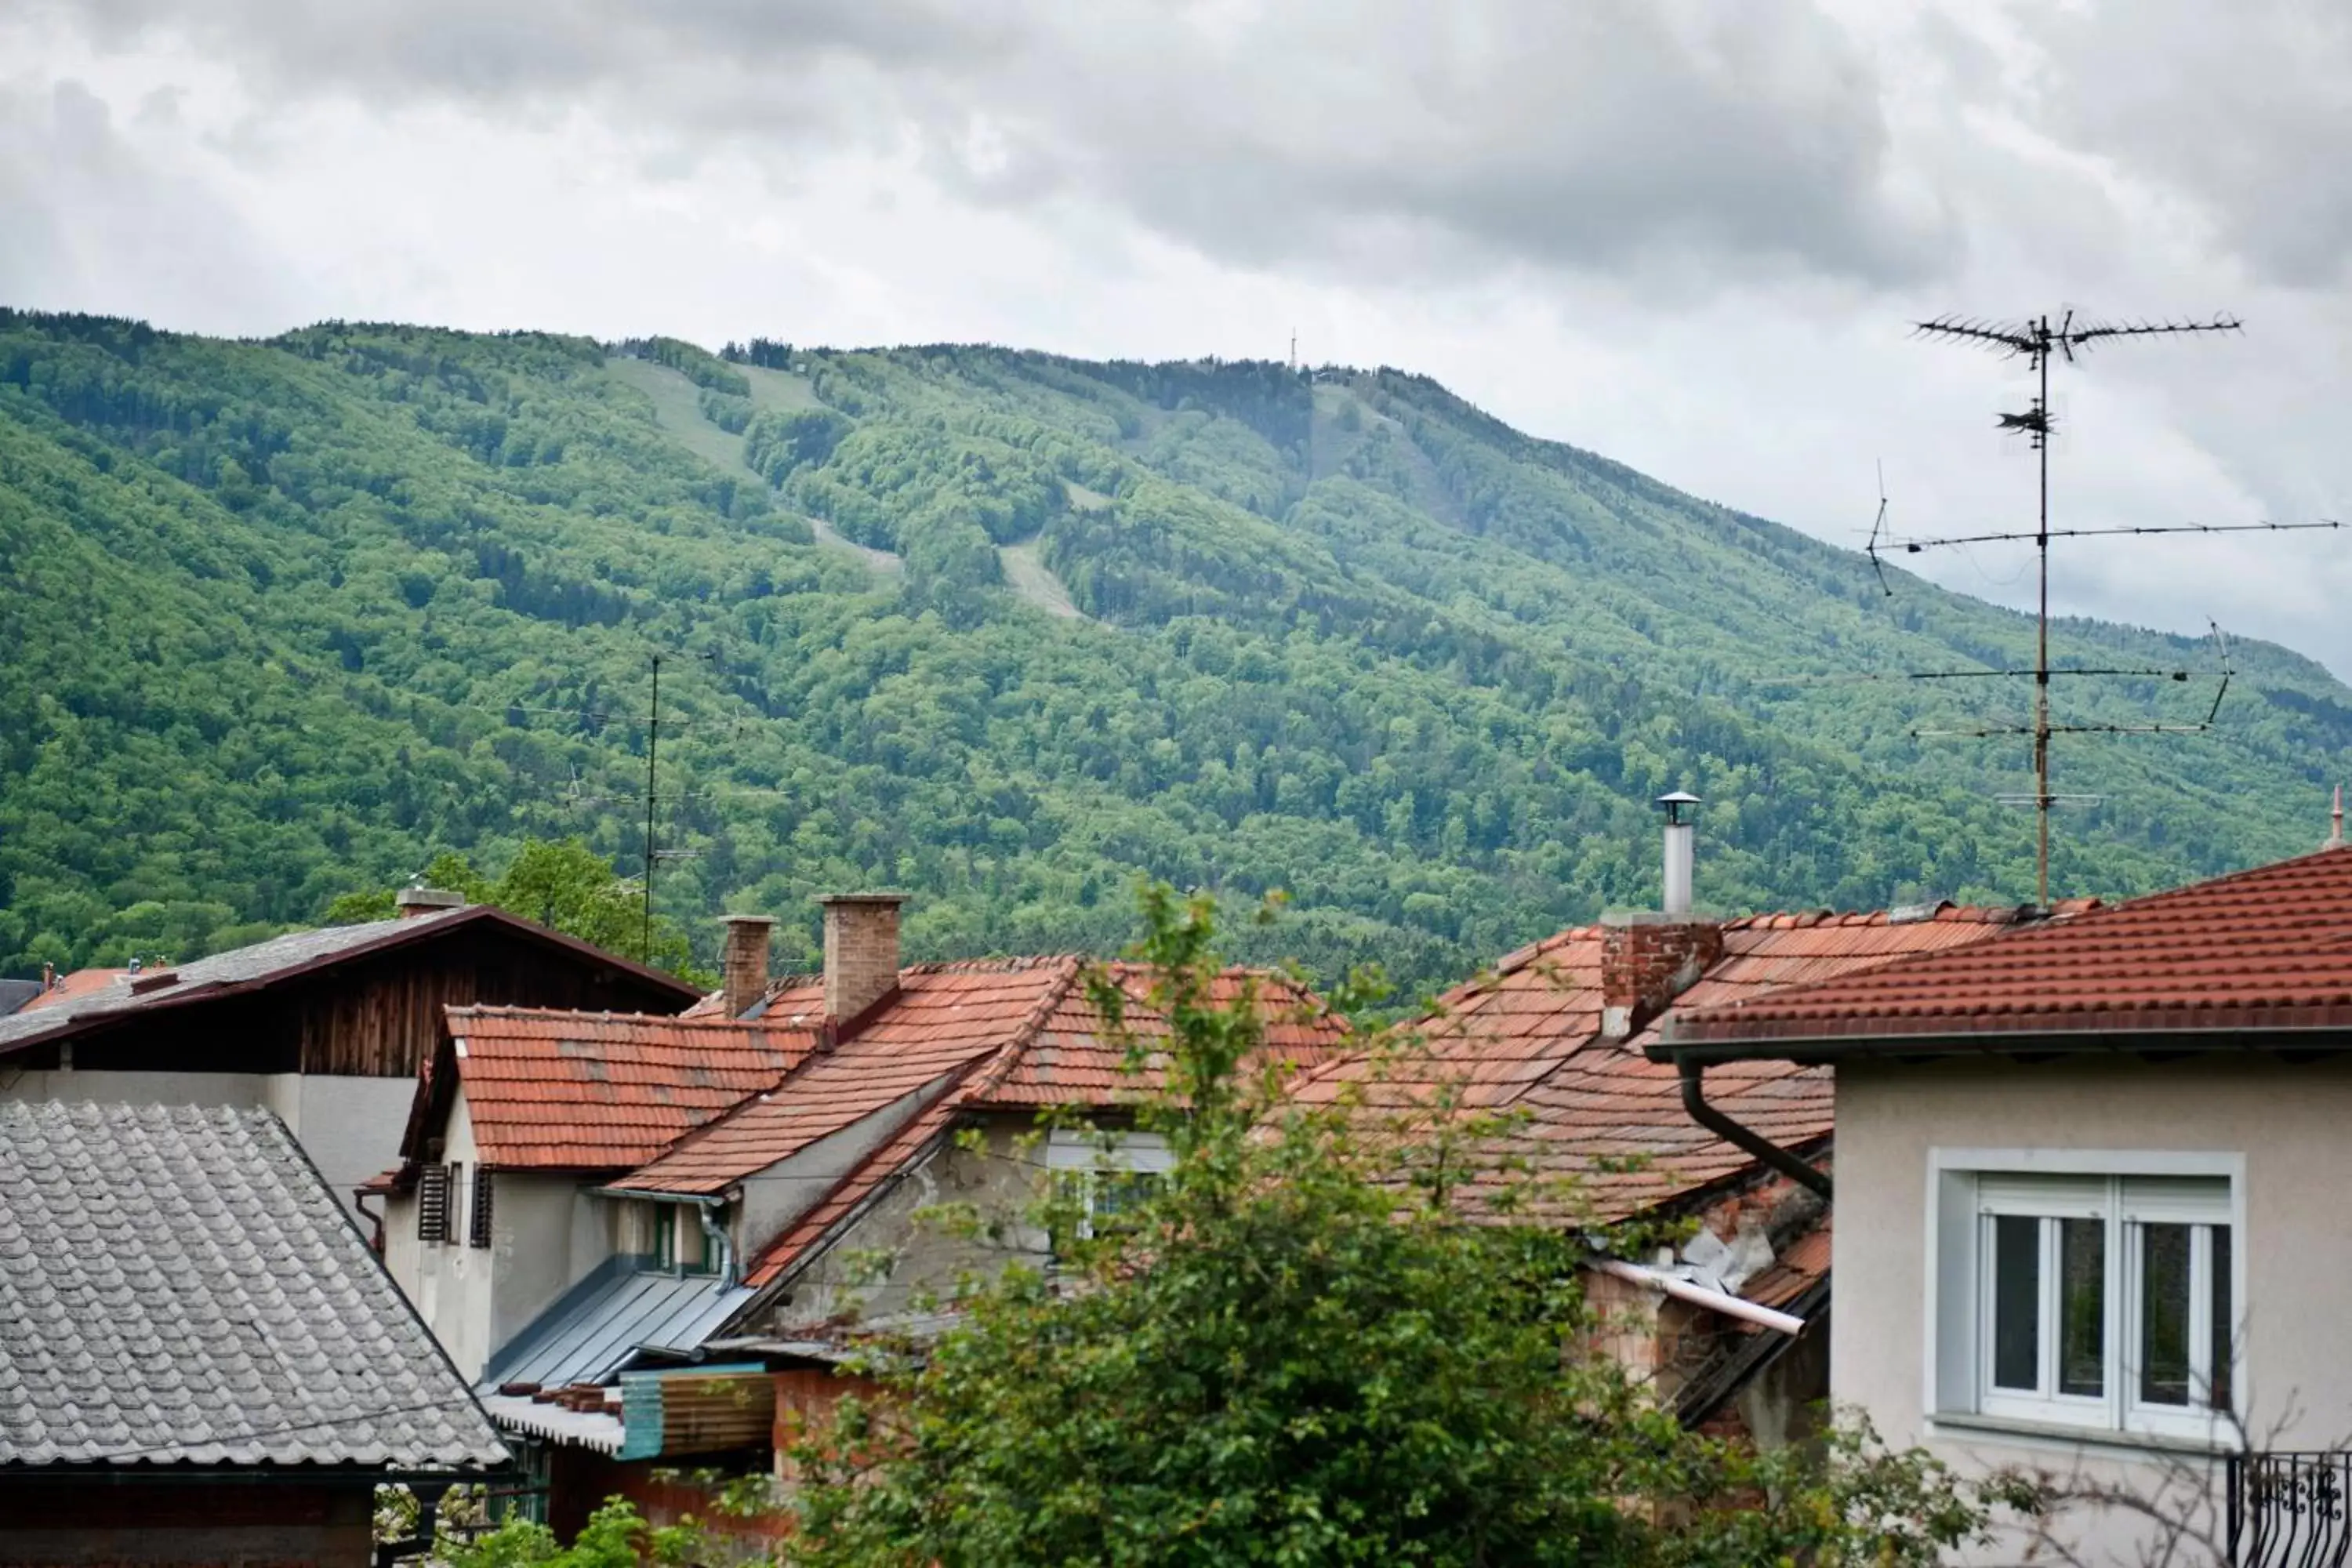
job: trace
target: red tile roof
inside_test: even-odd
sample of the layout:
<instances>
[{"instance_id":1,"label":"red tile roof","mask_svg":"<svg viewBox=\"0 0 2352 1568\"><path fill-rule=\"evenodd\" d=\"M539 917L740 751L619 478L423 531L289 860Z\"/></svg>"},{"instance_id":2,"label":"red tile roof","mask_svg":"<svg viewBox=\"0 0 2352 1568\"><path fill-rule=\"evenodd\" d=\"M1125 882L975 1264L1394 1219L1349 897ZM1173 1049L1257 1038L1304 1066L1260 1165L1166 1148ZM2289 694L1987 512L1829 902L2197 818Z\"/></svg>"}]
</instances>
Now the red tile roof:
<instances>
[{"instance_id":1,"label":"red tile roof","mask_svg":"<svg viewBox=\"0 0 2352 1568\"><path fill-rule=\"evenodd\" d=\"M445 1054L464 1090L479 1160L494 1168L608 1170L636 1165L748 1097L776 1085L815 1046L814 1033L761 1023L484 1006L448 1008Z\"/></svg>"},{"instance_id":2,"label":"red tile roof","mask_svg":"<svg viewBox=\"0 0 2352 1568\"><path fill-rule=\"evenodd\" d=\"M1150 1080L1124 1071L1125 1050L1100 1038L1103 1021L1083 981L1085 960L1057 957L918 965L901 972L898 992L851 1034L813 1058L773 1091L737 1110L616 1184L648 1190L715 1193L861 1120L908 1104L916 1114L837 1183L823 1200L751 1258L745 1276L753 1286L772 1281L808 1256L838 1224L921 1157L961 1117L985 1110L1032 1110L1051 1106L1108 1107L1133 1103ZM1231 969L1212 987L1212 1000L1226 1004L1253 990L1266 1018L1267 1054L1307 1067L1335 1055L1348 1027L1309 994L1280 976ZM1164 1035L1166 1026L1149 1003L1150 975L1136 965L1112 964L1109 971L1130 998L1124 1016L1132 1036L1146 1040ZM803 980L772 993L763 1018L812 1019L822 1006L822 984Z\"/></svg>"},{"instance_id":3,"label":"red tile roof","mask_svg":"<svg viewBox=\"0 0 2352 1568\"><path fill-rule=\"evenodd\" d=\"M1823 1056L1884 1040L1916 1052L1923 1037L1941 1037L1979 1048L2000 1048L2004 1037L2196 1030L2352 1029L2352 851L2328 850L2083 913L1954 952L1922 955L1859 974L1678 1016L1661 1048L1815 1045Z\"/></svg>"},{"instance_id":4,"label":"red tile roof","mask_svg":"<svg viewBox=\"0 0 2352 1568\"><path fill-rule=\"evenodd\" d=\"M1813 1226L1789 1243L1771 1264L1743 1283L1738 1293L1748 1300L1773 1309L1785 1309L1801 1299L1831 1271L1833 1247L1833 1211L1824 1210Z\"/></svg>"},{"instance_id":5,"label":"red tile roof","mask_svg":"<svg viewBox=\"0 0 2352 1568\"><path fill-rule=\"evenodd\" d=\"M1030 1044L1045 1019L1074 992L1080 960L1058 958L925 965L902 971L898 993L856 1033L814 1057L788 1080L644 1166L617 1184L638 1190L713 1193L945 1080L1006 1047ZM816 983L783 992L772 1001L763 1019L813 1019L822 1009L822 984ZM1073 1090L1057 1102L1086 1098L1086 1090Z\"/></svg>"},{"instance_id":6,"label":"red tile roof","mask_svg":"<svg viewBox=\"0 0 2352 1568\"><path fill-rule=\"evenodd\" d=\"M901 970L898 992L835 1045L819 1052L780 1087L683 1142L618 1184L639 1190L711 1194L928 1089L943 1093L953 1079L952 1102L962 1110L1130 1104L1148 1092L1151 1077L1125 1071L1125 1049L1102 1039L1104 1021L1082 979L1086 960L1065 956L929 963ZM1307 1067L1334 1053L1346 1027L1313 997L1280 977L1234 969L1212 986L1213 1000L1227 1003L1254 989L1267 1017L1268 1052ZM803 978L770 993L761 1022L814 1024L823 1011L822 982ZM1134 965L1114 964L1109 969L1131 999L1125 1016L1130 1033L1145 1041L1164 1034L1166 1026L1149 1006L1149 978ZM1001 1057L989 1073L967 1077L968 1070Z\"/></svg>"},{"instance_id":7,"label":"red tile roof","mask_svg":"<svg viewBox=\"0 0 2352 1568\"><path fill-rule=\"evenodd\" d=\"M1351 1098L1373 1114L1422 1111L1446 1103L1502 1123L1480 1142L1458 1194L1466 1205L1491 1204L1511 1186L1573 1178L1578 1200L1605 1217L1621 1217L1746 1172L1753 1159L1688 1121L1675 1068L1645 1057L1641 1041L1601 1037L1603 927L1570 929L1505 958L1492 973L1446 994L1438 1010L1414 1026L1420 1042L1385 1063L1359 1054L1308 1076L1298 1093L1310 1103ZM1938 906L1915 919L1823 911L1746 917L1724 926L1724 953L1678 1000L1761 994L1788 975L1811 977L1868 969L1907 954L1981 942L2006 929L2014 911ZM1774 1142L1797 1149L1826 1139L1833 1127L1829 1074L1779 1062L1749 1062L1716 1069L1708 1079L1709 1100Z\"/></svg>"},{"instance_id":8,"label":"red tile roof","mask_svg":"<svg viewBox=\"0 0 2352 1568\"><path fill-rule=\"evenodd\" d=\"M23 1005L18 1010L18 1014L88 995L106 989L126 979L131 972L126 968L92 968L75 971L57 977L56 984Z\"/></svg>"}]
</instances>

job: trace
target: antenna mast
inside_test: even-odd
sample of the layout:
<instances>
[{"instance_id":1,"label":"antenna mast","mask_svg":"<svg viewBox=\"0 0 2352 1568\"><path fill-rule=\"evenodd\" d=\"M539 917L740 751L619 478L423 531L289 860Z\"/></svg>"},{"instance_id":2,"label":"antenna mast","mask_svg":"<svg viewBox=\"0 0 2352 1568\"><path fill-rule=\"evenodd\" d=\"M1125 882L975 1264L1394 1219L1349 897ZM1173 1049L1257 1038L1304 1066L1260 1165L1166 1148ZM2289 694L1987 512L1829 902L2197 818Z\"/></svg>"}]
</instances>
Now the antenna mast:
<instances>
[{"instance_id":1,"label":"antenna mast","mask_svg":"<svg viewBox=\"0 0 2352 1568\"><path fill-rule=\"evenodd\" d=\"M2026 359L2038 382L2031 406L2025 413L1998 415L1999 428L2026 432L2039 458L2037 528L2031 536L2036 543L2039 573L2034 706L2032 726L2037 832L2037 900L2040 907L2049 908L2050 810L2056 799L2051 793L2049 760L2053 729L2050 700L2049 594L2050 497L2049 438L2055 423L2049 399L2050 367L2054 355L2074 363L2077 351L2106 339L2240 331L2237 319L2221 314L2209 321L2107 322L2077 325L2071 309L2054 324L2048 314L2020 322L2001 323L1948 315L1916 323L1915 335L1931 340L1973 343ZM1921 541L1905 545L1910 552L1958 541ZM1877 563L1875 531L1870 558ZM2263 527L2330 526L2283 524ZM2162 528L2131 531L2172 531Z\"/></svg>"},{"instance_id":2,"label":"antenna mast","mask_svg":"<svg viewBox=\"0 0 2352 1568\"><path fill-rule=\"evenodd\" d=\"M662 655L657 649L651 656L652 689L647 728L647 770L642 926L640 961L651 962L651 934L656 869L658 858L656 837L656 771L659 714L659 675Z\"/></svg>"}]
</instances>

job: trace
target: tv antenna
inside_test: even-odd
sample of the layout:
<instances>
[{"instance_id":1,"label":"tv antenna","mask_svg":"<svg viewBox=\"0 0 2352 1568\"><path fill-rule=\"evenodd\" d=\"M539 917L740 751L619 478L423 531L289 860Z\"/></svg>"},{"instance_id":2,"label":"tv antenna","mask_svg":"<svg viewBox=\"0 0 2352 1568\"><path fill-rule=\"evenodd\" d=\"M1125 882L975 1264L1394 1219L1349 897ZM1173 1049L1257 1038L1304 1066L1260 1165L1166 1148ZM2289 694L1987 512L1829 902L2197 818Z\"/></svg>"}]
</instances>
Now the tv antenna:
<instances>
[{"instance_id":1,"label":"tv antenna","mask_svg":"<svg viewBox=\"0 0 2352 1568\"><path fill-rule=\"evenodd\" d=\"M2032 532L1992 533L1957 538L1900 542L1906 553L1971 543L2032 540L2036 544L2039 581L2033 710L2031 727L1991 727L1961 734L2031 733L2035 779L2037 904L2049 908L2050 811L2062 799L2051 793L2050 743L2054 733L2112 732L2194 732L2210 727L2229 681L2226 644L2215 629L2225 660L2221 690L2203 725L2056 726L2052 723L2050 646L2049 582L2050 543L2052 537L2271 531L2338 526L2333 522L2271 524L2157 526L2053 531L2050 526L2049 448L2056 419L2048 396L2053 358L2075 363L2078 353L2107 340L2233 332L2242 330L2237 318L2223 314L2206 320L2077 322L2071 309L2054 321L2047 313L2021 321L1998 321L1949 314L1915 323L1916 337L1990 348L2006 357L2024 358L2037 382L2027 410L1996 415L1999 429L2026 434L2039 460L2037 523ZM1885 587L1881 528L1874 527L1867 552Z\"/></svg>"}]
</instances>

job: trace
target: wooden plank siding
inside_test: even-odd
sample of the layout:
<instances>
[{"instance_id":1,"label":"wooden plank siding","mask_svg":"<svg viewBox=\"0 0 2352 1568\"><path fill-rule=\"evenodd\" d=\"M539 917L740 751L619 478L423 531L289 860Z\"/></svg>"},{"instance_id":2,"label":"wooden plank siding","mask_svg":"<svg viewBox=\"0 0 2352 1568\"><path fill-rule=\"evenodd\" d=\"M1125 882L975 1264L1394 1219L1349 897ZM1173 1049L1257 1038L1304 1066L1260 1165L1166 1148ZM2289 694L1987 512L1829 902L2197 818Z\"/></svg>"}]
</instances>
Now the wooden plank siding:
<instances>
[{"instance_id":1,"label":"wooden plank siding","mask_svg":"<svg viewBox=\"0 0 2352 1568\"><path fill-rule=\"evenodd\" d=\"M73 1066L85 1070L197 1071L414 1078L434 1049L446 1005L499 1005L674 1015L686 1003L625 969L481 924L452 931L445 938L362 955L236 995L135 1013L81 1032L72 1040ZM10 1066L57 1068L58 1046L37 1045L13 1058Z\"/></svg>"}]
</instances>

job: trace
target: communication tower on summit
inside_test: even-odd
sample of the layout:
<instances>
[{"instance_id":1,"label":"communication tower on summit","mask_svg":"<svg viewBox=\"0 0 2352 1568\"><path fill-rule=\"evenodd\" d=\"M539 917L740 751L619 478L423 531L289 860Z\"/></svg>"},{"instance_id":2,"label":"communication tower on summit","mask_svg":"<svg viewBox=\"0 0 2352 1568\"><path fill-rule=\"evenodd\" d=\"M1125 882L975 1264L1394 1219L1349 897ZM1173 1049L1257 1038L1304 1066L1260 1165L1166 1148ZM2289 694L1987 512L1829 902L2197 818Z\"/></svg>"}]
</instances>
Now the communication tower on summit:
<instances>
[{"instance_id":1,"label":"communication tower on summit","mask_svg":"<svg viewBox=\"0 0 2352 1568\"><path fill-rule=\"evenodd\" d=\"M2032 674L2035 685L2032 723L1914 733L1974 737L2031 735L2036 787L2030 799L2037 815L2037 901L2049 907L2050 811L2053 805L2086 797L2053 795L2050 775L2051 740L2057 734L2194 733L2210 730L2230 680L2227 646L2217 625L2213 632L2221 655L2221 684L2203 721L2196 724L2053 724L2050 690L2053 676L2161 676L2185 682L2189 671L2052 668L2050 658L2050 542L2054 538L2271 531L2341 528L2339 521L2157 525L2054 530L2051 527L2049 438L2057 422L2048 396L2053 358L2074 363L2080 352L2108 340L2241 331L2237 318L2220 314L2209 320L2080 322L2069 310L2055 319L2047 314L2019 321L2001 322L1949 315L1915 323L1916 337L1981 346L2026 362L2037 384L2028 409L1997 415L1998 428L2025 435L2037 457L2039 487L2036 527L2031 531L1993 532L1937 539L1897 539L1885 532L1885 503L1882 476L1880 510L1865 552L1885 586L1882 554L1899 547L1906 554L1969 544L2031 541L2036 545L2039 576L2036 659L2032 670L1921 671L1906 679L1932 679Z\"/></svg>"}]
</instances>

